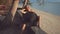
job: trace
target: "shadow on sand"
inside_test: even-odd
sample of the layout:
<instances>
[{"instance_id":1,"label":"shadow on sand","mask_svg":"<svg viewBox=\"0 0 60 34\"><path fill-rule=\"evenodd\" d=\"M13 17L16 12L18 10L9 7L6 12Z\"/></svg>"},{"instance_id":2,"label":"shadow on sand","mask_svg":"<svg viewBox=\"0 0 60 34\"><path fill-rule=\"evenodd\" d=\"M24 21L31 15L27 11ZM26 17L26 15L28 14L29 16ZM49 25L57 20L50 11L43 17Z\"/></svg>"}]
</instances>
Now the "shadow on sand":
<instances>
[{"instance_id":1,"label":"shadow on sand","mask_svg":"<svg viewBox=\"0 0 60 34\"><path fill-rule=\"evenodd\" d=\"M32 30L37 34L48 34L40 28L38 27L32 27Z\"/></svg>"},{"instance_id":2,"label":"shadow on sand","mask_svg":"<svg viewBox=\"0 0 60 34\"><path fill-rule=\"evenodd\" d=\"M40 34L47 34L47 33L40 28Z\"/></svg>"}]
</instances>

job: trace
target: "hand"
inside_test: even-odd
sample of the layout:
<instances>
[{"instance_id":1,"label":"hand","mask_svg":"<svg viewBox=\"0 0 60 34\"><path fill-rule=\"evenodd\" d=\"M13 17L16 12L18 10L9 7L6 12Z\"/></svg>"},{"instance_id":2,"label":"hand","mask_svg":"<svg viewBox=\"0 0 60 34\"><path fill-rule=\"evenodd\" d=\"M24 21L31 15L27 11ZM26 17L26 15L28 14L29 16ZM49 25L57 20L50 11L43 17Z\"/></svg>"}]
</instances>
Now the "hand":
<instances>
[{"instance_id":1,"label":"hand","mask_svg":"<svg viewBox=\"0 0 60 34\"><path fill-rule=\"evenodd\" d=\"M23 24L22 30L25 30L26 26L26 24Z\"/></svg>"}]
</instances>

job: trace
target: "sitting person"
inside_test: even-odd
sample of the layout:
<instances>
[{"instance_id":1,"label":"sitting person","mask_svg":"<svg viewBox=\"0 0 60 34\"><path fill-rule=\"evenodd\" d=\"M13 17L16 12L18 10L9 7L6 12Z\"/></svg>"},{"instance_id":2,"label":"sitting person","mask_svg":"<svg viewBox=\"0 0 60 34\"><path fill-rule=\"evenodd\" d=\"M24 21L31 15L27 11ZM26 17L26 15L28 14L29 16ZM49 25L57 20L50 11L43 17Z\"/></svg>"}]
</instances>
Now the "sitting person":
<instances>
[{"instance_id":1,"label":"sitting person","mask_svg":"<svg viewBox=\"0 0 60 34\"><path fill-rule=\"evenodd\" d=\"M25 24L22 29L25 29L23 30L23 34L35 34L35 32L30 28L33 26L39 26L37 25L39 20L39 19L37 15L37 14L32 11L31 10L29 6L27 6L29 5L25 6L24 10L23 8L21 12L23 15L23 20L24 18L23 23ZM24 27L25 27L26 28L24 28Z\"/></svg>"}]
</instances>

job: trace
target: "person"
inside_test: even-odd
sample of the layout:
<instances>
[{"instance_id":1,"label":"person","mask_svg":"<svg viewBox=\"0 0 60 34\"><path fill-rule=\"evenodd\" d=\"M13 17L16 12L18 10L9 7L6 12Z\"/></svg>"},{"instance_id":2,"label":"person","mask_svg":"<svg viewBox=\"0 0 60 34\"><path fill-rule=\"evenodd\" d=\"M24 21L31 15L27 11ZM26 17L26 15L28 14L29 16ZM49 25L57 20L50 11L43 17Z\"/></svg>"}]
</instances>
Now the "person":
<instances>
[{"instance_id":1,"label":"person","mask_svg":"<svg viewBox=\"0 0 60 34\"><path fill-rule=\"evenodd\" d=\"M16 13L13 20L13 22L11 22L11 20L7 20L6 21L5 20L1 22L1 25L0 25L1 27L0 27L0 34L35 34L35 32L31 29L32 26L37 26L38 18L37 14L31 11L30 7L29 6L25 6L26 7L21 10L21 14L19 12L16 12ZM9 18L9 19L11 19ZM22 14L22 15L21 14Z\"/></svg>"},{"instance_id":2,"label":"person","mask_svg":"<svg viewBox=\"0 0 60 34\"><path fill-rule=\"evenodd\" d=\"M21 12L23 14L23 18L24 20L23 21L24 25L22 29L23 29L23 34L35 34L35 33L32 29L31 27L35 26L39 26L38 25L39 18L37 14L30 9L29 5L28 5L24 7Z\"/></svg>"}]
</instances>

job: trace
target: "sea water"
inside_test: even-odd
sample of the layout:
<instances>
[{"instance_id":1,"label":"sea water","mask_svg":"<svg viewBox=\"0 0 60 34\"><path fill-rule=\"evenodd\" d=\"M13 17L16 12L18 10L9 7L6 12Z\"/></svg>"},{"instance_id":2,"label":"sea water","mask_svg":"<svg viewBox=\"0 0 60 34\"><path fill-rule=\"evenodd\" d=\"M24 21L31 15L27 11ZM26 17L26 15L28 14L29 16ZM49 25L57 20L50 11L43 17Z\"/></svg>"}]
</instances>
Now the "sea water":
<instances>
[{"instance_id":1,"label":"sea water","mask_svg":"<svg viewBox=\"0 0 60 34\"><path fill-rule=\"evenodd\" d=\"M36 4L38 3L34 3L33 2L32 7L37 9L39 10L43 10L42 11L50 13L56 15L60 16L60 2L48 2L41 5Z\"/></svg>"}]
</instances>

